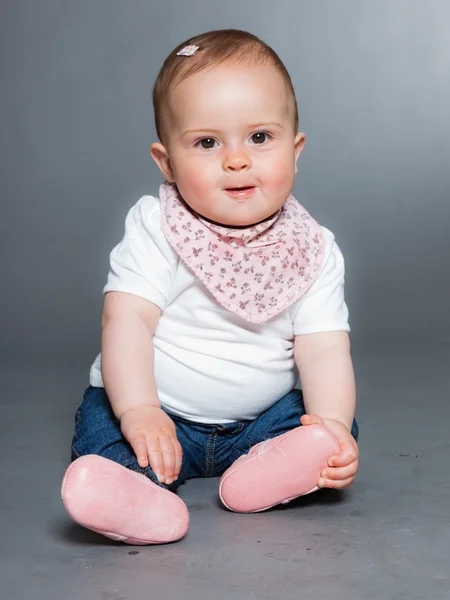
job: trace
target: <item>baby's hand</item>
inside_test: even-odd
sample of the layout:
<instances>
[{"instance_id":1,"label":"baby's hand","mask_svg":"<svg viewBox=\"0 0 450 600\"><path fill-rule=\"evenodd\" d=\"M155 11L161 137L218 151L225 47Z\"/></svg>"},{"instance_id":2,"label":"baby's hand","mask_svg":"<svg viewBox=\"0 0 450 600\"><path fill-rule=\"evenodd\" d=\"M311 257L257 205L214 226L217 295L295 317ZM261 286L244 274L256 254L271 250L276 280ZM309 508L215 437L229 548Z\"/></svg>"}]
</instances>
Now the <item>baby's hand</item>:
<instances>
[{"instance_id":1,"label":"baby's hand","mask_svg":"<svg viewBox=\"0 0 450 600\"><path fill-rule=\"evenodd\" d=\"M160 408L150 406L146 407L139 407L131 409L122 414L120 421L121 430L135 452L139 464L143 469L149 465L157 476L160 482L169 485L178 478L182 461L182 448L177 439L175 425L168 415Z\"/></svg>"},{"instance_id":2,"label":"baby's hand","mask_svg":"<svg viewBox=\"0 0 450 600\"><path fill-rule=\"evenodd\" d=\"M348 487L352 484L355 478L358 467L358 462L359 452L357 443L344 423L336 419L328 418L323 418L317 415L308 414L301 417L301 423L305 426L313 424L319 424L324 426L331 431L339 443L340 449L339 454L331 457L328 461L328 467L322 470L320 479L317 484L320 487L324 487L340 489Z\"/></svg>"}]
</instances>

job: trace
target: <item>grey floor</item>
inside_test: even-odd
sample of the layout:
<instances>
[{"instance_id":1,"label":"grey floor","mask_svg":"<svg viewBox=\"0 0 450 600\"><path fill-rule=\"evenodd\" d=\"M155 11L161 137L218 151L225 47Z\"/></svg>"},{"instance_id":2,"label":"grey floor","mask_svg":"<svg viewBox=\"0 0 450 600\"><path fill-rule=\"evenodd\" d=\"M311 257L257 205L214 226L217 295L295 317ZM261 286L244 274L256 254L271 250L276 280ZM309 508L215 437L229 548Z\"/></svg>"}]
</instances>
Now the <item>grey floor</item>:
<instances>
[{"instance_id":1,"label":"grey floor","mask_svg":"<svg viewBox=\"0 0 450 600\"><path fill-rule=\"evenodd\" d=\"M358 387L361 461L359 475L352 488L344 492L322 491L284 507L254 515L237 515L220 508L217 495L218 479L189 481L179 490L191 513L191 528L186 538L176 544L148 547L132 547L111 541L74 525L64 511L60 498L60 481L68 462L73 415L86 381L86 366L35 364L27 367L8 359L1 372L1 489L0 598L44 600L83 598L90 600L127 600L160 598L225 599L268 599L337 600L450 598L450 483L450 398L449 389L450 343L428 347L366 351L353 348Z\"/></svg>"}]
</instances>

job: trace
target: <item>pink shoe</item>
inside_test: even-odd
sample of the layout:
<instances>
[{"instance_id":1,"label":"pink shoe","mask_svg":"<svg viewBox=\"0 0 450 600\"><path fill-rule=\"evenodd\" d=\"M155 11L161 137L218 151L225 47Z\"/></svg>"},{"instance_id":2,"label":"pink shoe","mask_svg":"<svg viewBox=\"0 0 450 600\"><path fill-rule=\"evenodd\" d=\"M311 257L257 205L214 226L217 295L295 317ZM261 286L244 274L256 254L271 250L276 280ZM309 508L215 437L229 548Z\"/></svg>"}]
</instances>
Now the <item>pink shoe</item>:
<instances>
[{"instance_id":1,"label":"pink shoe","mask_svg":"<svg viewBox=\"0 0 450 600\"><path fill-rule=\"evenodd\" d=\"M328 459L339 451L338 443L330 431L319 424L298 427L282 435L267 440L252 447L249 453L238 458L221 477L219 492L221 500L226 507L235 512L259 512L281 503L287 503L297 497L311 493L319 489L317 485L321 470L327 466Z\"/></svg>"},{"instance_id":2,"label":"pink shoe","mask_svg":"<svg viewBox=\"0 0 450 600\"><path fill-rule=\"evenodd\" d=\"M76 522L85 527L112 539L135 545L157 544L175 541L181 538L186 534L189 524L189 513L183 501L173 493L160 487L143 475L130 470L108 459L95 455L86 455L75 460L67 469L62 484L62 499L69 516Z\"/></svg>"}]
</instances>

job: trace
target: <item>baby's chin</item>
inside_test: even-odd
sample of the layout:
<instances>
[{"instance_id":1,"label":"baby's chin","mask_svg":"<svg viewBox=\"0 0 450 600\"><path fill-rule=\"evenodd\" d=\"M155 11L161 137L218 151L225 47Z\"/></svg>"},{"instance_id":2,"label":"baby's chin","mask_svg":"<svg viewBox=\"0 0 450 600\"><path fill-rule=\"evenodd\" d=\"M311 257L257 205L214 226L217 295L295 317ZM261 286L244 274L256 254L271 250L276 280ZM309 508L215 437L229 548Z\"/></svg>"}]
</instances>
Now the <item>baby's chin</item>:
<instances>
[{"instance_id":1,"label":"baby's chin","mask_svg":"<svg viewBox=\"0 0 450 600\"><path fill-rule=\"evenodd\" d=\"M248 202L241 204L237 204L229 210L217 211L213 214L210 213L203 216L208 220L219 225L231 228L248 228L263 222L271 218L279 209L275 206L268 206L262 207L260 202Z\"/></svg>"},{"instance_id":2,"label":"baby's chin","mask_svg":"<svg viewBox=\"0 0 450 600\"><path fill-rule=\"evenodd\" d=\"M273 217L281 207L275 202L268 203L261 197L250 198L244 202L238 202L228 199L224 202L220 199L215 203L214 210L210 210L213 202L209 205L200 205L189 198L183 197L184 202L189 206L192 211L200 217L216 225L232 228L248 228L263 222Z\"/></svg>"},{"instance_id":3,"label":"baby's chin","mask_svg":"<svg viewBox=\"0 0 450 600\"><path fill-rule=\"evenodd\" d=\"M215 215L211 214L199 214L200 217L214 224L225 227L232 228L242 228L251 227L271 218L274 213L268 216L264 215L224 215L219 214Z\"/></svg>"}]
</instances>

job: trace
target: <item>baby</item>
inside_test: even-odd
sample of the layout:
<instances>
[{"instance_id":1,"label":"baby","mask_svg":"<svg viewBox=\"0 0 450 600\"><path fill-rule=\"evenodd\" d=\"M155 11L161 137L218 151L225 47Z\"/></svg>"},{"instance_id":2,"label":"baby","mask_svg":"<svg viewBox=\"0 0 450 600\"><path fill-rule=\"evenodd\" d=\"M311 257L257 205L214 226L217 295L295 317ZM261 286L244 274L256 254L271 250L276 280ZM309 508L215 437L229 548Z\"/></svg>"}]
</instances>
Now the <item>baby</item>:
<instances>
[{"instance_id":1,"label":"baby","mask_svg":"<svg viewBox=\"0 0 450 600\"><path fill-rule=\"evenodd\" d=\"M166 59L154 85L153 96L158 142L151 145L151 154L165 178L157 197L144 196L127 213L124 239L112 250L104 301L101 350L90 371L90 385L76 414L71 463L62 481L62 499L71 518L85 527L127 544L157 544L178 540L186 534L190 522L187 507L175 491L189 478L220 476L219 494L224 506L235 512L258 512L321 488L344 488L352 485L358 466L358 427L355 419L355 382L350 352L348 314L344 298L344 259L331 231L319 225L291 195L298 161L306 135L298 131L297 105L291 80L279 56L256 36L236 29L207 32L181 43Z\"/></svg>"}]
</instances>

